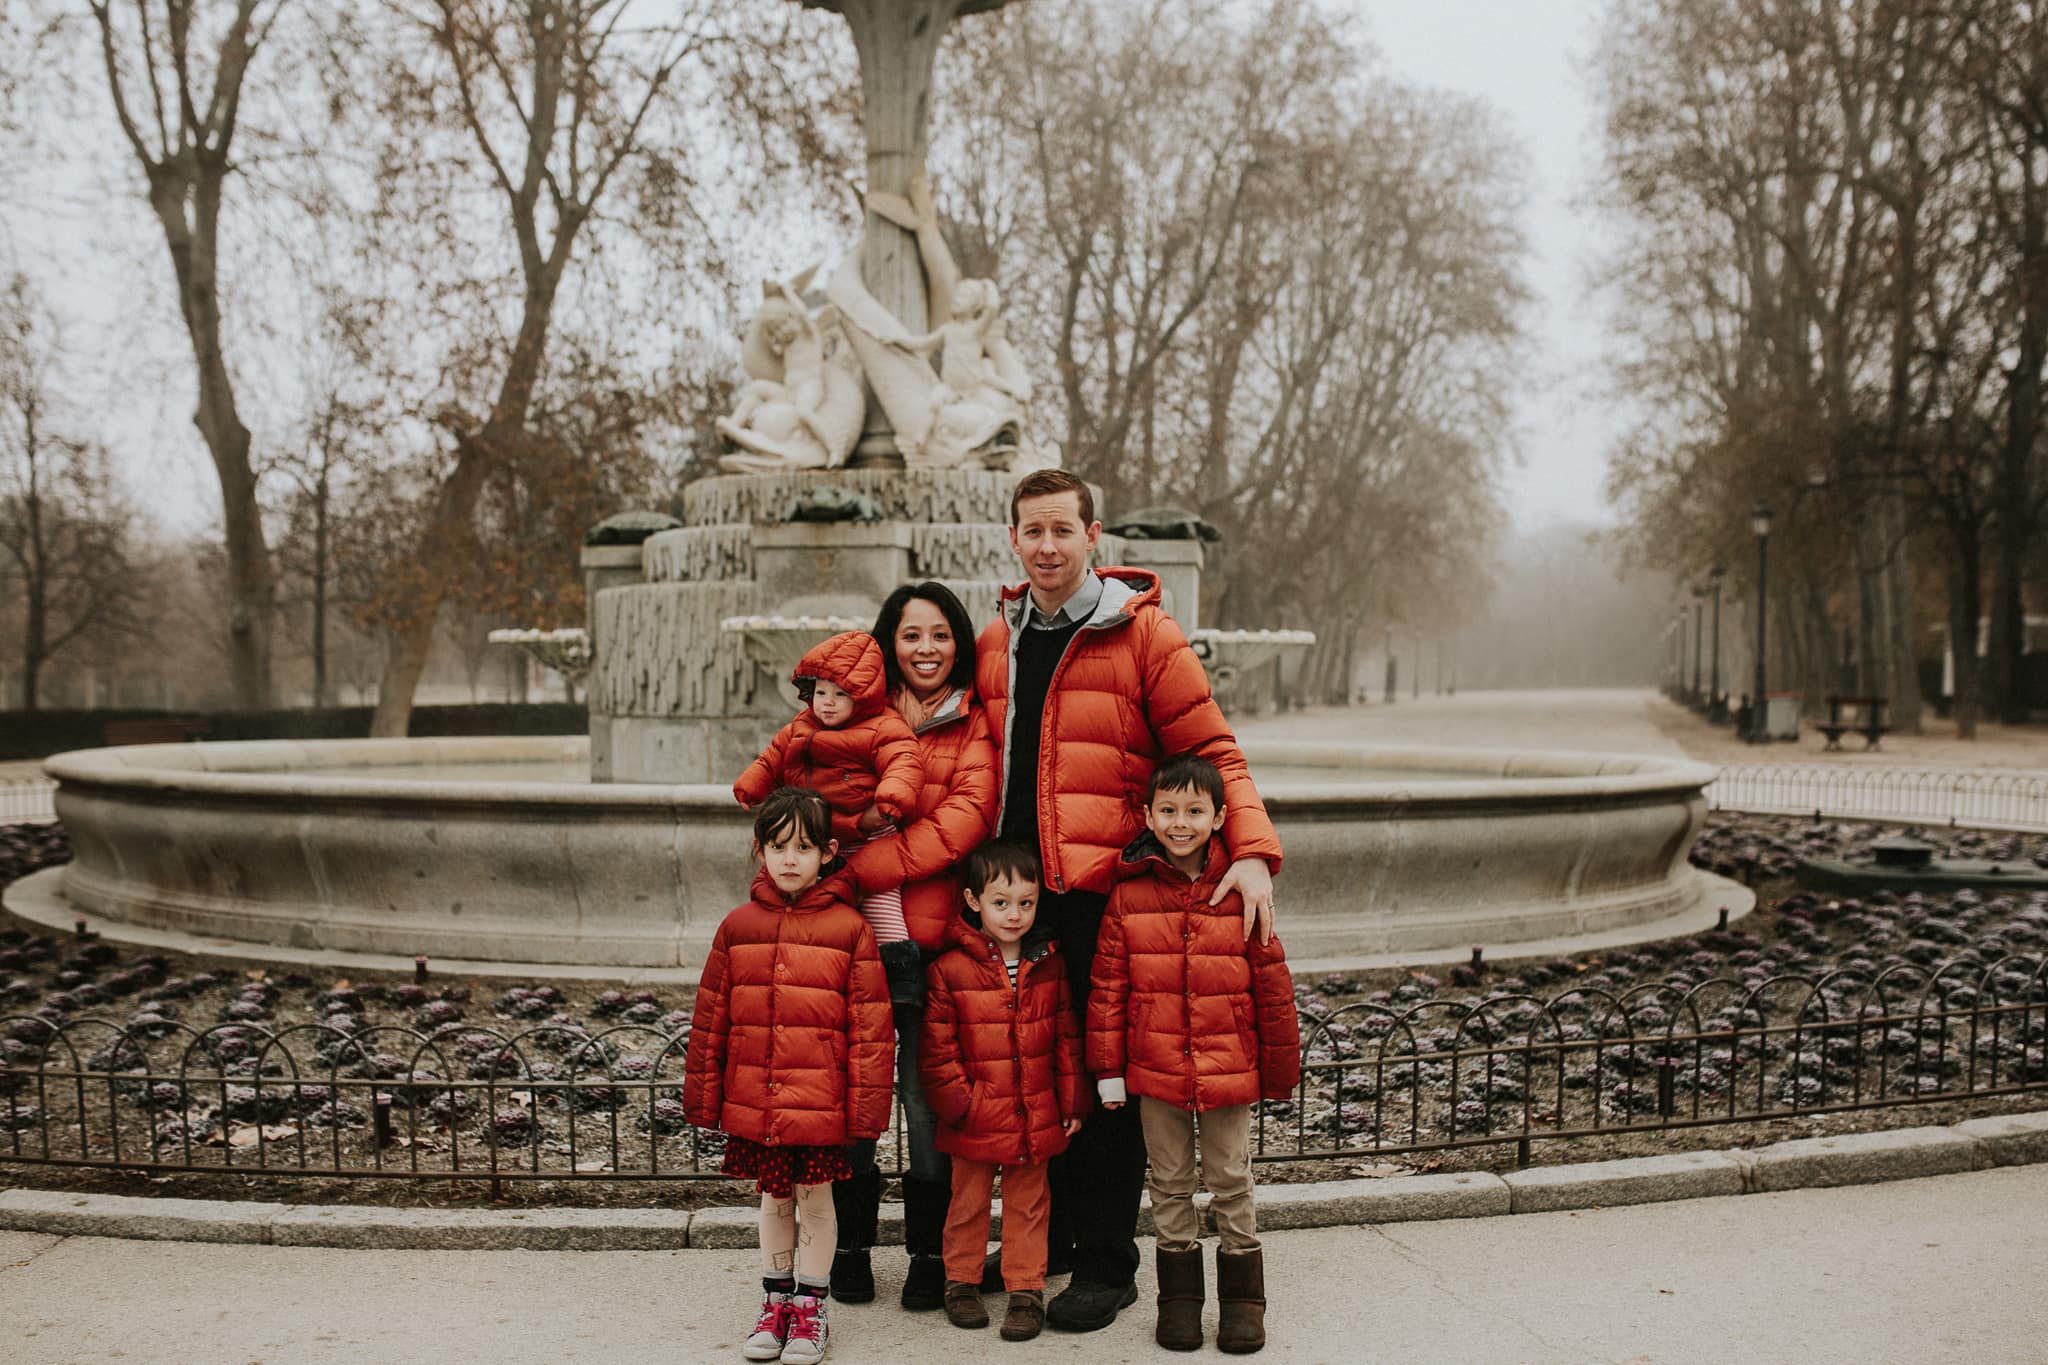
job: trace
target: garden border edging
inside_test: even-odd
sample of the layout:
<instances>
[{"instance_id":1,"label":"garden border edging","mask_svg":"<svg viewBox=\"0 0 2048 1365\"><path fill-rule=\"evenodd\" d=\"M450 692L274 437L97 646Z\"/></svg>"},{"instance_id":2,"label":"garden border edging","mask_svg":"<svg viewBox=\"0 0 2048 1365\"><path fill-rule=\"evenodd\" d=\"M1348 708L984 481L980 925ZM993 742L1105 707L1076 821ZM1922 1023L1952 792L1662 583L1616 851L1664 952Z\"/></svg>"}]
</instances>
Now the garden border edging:
<instances>
[{"instance_id":1,"label":"garden border edging","mask_svg":"<svg viewBox=\"0 0 2048 1365\"><path fill-rule=\"evenodd\" d=\"M1258 1193L1259 1221L1269 1231L1578 1210L1695 1198L1873 1183L2048 1161L2048 1110L1965 1120L1953 1125L1791 1140L1756 1149L1726 1149L1524 1169L1508 1173L1464 1172L1263 1186ZM87 1194L16 1187L0 1192L0 1230L71 1236L387 1250L735 1250L755 1247L758 1212L754 1207L715 1207L694 1211L653 1209L415 1210ZM901 1243L901 1204L883 1204L879 1233L883 1244ZM1140 1209L1140 1234L1150 1233L1149 1211Z\"/></svg>"}]
</instances>

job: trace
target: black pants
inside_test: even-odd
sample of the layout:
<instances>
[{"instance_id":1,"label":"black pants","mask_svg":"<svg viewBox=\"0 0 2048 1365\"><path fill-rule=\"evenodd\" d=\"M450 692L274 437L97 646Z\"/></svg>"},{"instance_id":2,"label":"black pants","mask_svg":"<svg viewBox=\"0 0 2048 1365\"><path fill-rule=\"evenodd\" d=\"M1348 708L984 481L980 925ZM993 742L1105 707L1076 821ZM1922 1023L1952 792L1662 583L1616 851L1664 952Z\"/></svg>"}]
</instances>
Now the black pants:
<instances>
[{"instance_id":1,"label":"black pants","mask_svg":"<svg viewBox=\"0 0 2048 1365\"><path fill-rule=\"evenodd\" d=\"M1135 1231L1146 1166L1146 1151L1135 1102L1116 1111L1094 1108L1065 1153L1049 1162L1050 1210L1049 1249L1054 1259L1071 1246L1073 1282L1121 1286L1133 1282L1138 1264ZM1093 963L1106 897L1091 892L1042 893L1037 921L1050 927L1068 967L1073 998L1084 1029Z\"/></svg>"}]
</instances>

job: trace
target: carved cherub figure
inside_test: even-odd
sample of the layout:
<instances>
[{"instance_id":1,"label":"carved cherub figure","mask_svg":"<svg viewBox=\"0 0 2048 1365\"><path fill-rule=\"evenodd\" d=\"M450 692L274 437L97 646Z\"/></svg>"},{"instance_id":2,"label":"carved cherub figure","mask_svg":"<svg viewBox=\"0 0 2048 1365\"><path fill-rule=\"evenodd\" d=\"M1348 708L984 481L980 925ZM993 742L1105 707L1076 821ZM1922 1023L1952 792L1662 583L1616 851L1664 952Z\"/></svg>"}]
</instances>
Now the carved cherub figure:
<instances>
[{"instance_id":1,"label":"carved cherub figure","mask_svg":"<svg viewBox=\"0 0 2048 1365\"><path fill-rule=\"evenodd\" d=\"M743 348L743 364L751 379L741 390L735 411L716 427L739 450L720 459L721 468L742 472L795 468L831 468L843 462L859 435L863 410L858 370L838 334L834 309L814 318L800 297L815 272L811 270L786 284L770 280L764 286L764 304L750 327Z\"/></svg>"}]
</instances>

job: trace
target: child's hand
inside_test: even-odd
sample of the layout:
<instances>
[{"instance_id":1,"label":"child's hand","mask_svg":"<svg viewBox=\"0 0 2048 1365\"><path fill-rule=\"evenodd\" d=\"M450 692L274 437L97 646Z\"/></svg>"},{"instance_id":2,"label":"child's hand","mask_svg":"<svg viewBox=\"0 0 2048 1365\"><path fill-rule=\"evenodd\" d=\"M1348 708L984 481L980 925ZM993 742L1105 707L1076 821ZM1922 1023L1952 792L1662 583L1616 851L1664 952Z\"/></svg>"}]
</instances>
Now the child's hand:
<instances>
[{"instance_id":1,"label":"child's hand","mask_svg":"<svg viewBox=\"0 0 2048 1365\"><path fill-rule=\"evenodd\" d=\"M1065 1134L1069 1137L1075 1135L1082 1126L1083 1120L1079 1118L1069 1118L1062 1123ZM1110 1104L1109 1108L1119 1107Z\"/></svg>"},{"instance_id":2,"label":"child's hand","mask_svg":"<svg viewBox=\"0 0 2048 1365\"><path fill-rule=\"evenodd\" d=\"M1114 1111L1123 1107L1125 1101L1119 1100L1114 1101L1101 1101L1101 1107L1105 1109ZM1073 1122L1077 1128L1079 1121L1077 1120Z\"/></svg>"},{"instance_id":3,"label":"child's hand","mask_svg":"<svg viewBox=\"0 0 2048 1365\"><path fill-rule=\"evenodd\" d=\"M890 817L877 805L870 805L857 818L857 827L864 834L871 835L888 826L891 822Z\"/></svg>"}]
</instances>

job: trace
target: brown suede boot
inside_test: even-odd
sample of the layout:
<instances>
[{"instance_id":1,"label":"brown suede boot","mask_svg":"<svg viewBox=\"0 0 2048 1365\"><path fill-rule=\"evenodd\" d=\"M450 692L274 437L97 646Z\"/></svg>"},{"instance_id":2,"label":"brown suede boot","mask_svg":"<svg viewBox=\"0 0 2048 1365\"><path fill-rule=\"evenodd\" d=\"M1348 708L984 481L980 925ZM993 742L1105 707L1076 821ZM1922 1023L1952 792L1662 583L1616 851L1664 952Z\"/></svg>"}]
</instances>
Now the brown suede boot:
<instances>
[{"instance_id":1,"label":"brown suede boot","mask_svg":"<svg viewBox=\"0 0 2048 1365\"><path fill-rule=\"evenodd\" d=\"M1202 1316L1205 1293L1202 1259L1199 1246L1175 1251L1161 1246L1156 1248L1155 1259L1158 1284L1158 1314L1155 1338L1158 1345L1169 1350L1190 1351L1199 1349L1203 1343Z\"/></svg>"},{"instance_id":2,"label":"brown suede boot","mask_svg":"<svg viewBox=\"0 0 2048 1365\"><path fill-rule=\"evenodd\" d=\"M1259 1351L1265 1344L1264 1322L1266 1302L1263 1284L1263 1250L1226 1253L1219 1247L1217 1255L1217 1277L1220 1314L1218 1346L1225 1353L1250 1353Z\"/></svg>"}]
</instances>

